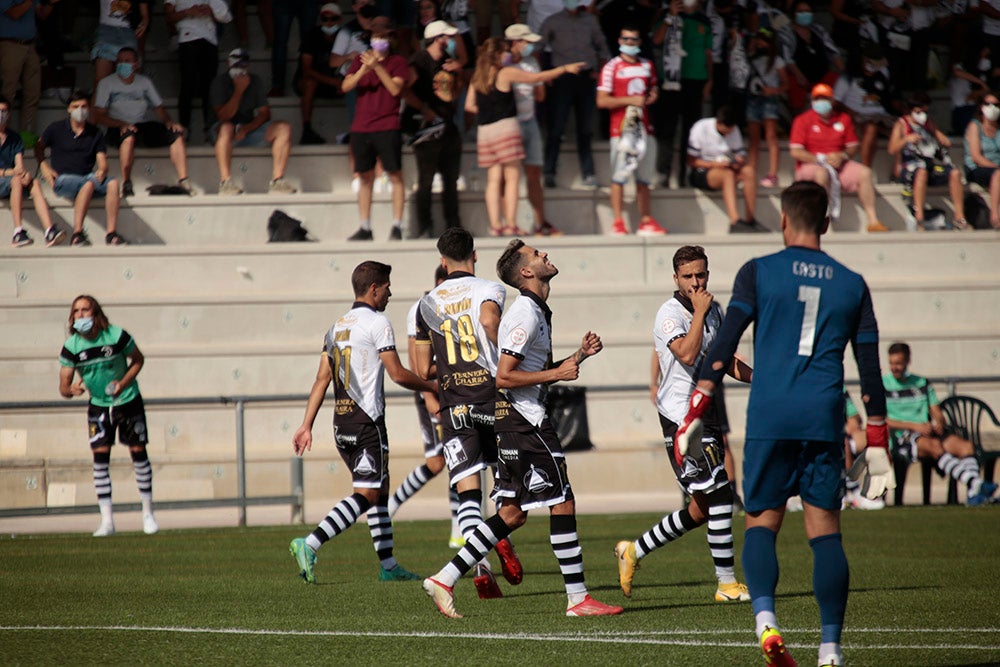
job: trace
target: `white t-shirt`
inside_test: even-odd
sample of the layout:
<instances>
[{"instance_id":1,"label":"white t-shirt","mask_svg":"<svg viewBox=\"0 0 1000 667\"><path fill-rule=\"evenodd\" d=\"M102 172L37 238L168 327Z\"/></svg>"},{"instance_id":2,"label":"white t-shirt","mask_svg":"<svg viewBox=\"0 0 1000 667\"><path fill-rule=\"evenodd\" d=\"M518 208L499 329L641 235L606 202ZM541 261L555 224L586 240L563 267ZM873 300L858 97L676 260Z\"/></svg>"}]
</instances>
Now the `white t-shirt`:
<instances>
[{"instance_id":1,"label":"white t-shirt","mask_svg":"<svg viewBox=\"0 0 1000 667\"><path fill-rule=\"evenodd\" d=\"M776 56L771 68L768 68L768 63L769 57L765 55L753 58L750 68L750 76L759 78L765 87L776 88L780 87L780 78L779 71L785 67L786 63L780 55Z\"/></svg>"},{"instance_id":2,"label":"white t-shirt","mask_svg":"<svg viewBox=\"0 0 1000 667\"><path fill-rule=\"evenodd\" d=\"M352 309L336 321L324 338L324 350L333 366L336 404L333 424L377 422L384 413L384 367L380 357L380 353L396 349L393 327L385 315L367 306L359 306ZM358 408L365 414L360 414Z\"/></svg>"},{"instance_id":3,"label":"white t-shirt","mask_svg":"<svg viewBox=\"0 0 1000 667\"><path fill-rule=\"evenodd\" d=\"M516 83L512 87L514 92L514 96L518 120L523 122L531 120L535 115L535 87L542 84ZM526 72L535 73L540 71L537 61L531 56L520 61L516 66Z\"/></svg>"},{"instance_id":4,"label":"white t-shirt","mask_svg":"<svg viewBox=\"0 0 1000 667\"><path fill-rule=\"evenodd\" d=\"M672 353L669 347L672 342L690 332L693 315L674 297L662 304L656 315L653 328L654 348L658 358L661 375L660 384L657 393L657 410L665 417L676 424L681 424L687 414L689 398L695 386L698 372L705 354L716 336L722 321L723 312L717 301L713 301L705 320L705 330L699 354L695 364L685 365Z\"/></svg>"},{"instance_id":5,"label":"white t-shirt","mask_svg":"<svg viewBox=\"0 0 1000 667\"><path fill-rule=\"evenodd\" d=\"M536 372L544 370L551 359L552 346L551 339L551 326L546 320L545 313L534 299L522 294L514 302L500 322L498 337L498 346L502 354L508 354L520 359L518 370L529 372ZM546 403L548 388L544 385L532 385L505 390L509 402L526 421L536 427L540 426L546 415Z\"/></svg>"},{"instance_id":6,"label":"white t-shirt","mask_svg":"<svg viewBox=\"0 0 1000 667\"><path fill-rule=\"evenodd\" d=\"M137 73L132 84L127 83L116 74L111 74L100 81L97 86L94 102L95 107L105 109L111 118L131 124L134 124L154 119L153 109L163 105L163 101L150 78Z\"/></svg>"},{"instance_id":7,"label":"white t-shirt","mask_svg":"<svg viewBox=\"0 0 1000 667\"><path fill-rule=\"evenodd\" d=\"M699 120L692 126L688 141L688 155L707 161L712 161L722 157L733 157L744 152L742 136L738 127L733 127L727 136L721 136L716 127L716 119L712 117Z\"/></svg>"},{"instance_id":8,"label":"white t-shirt","mask_svg":"<svg viewBox=\"0 0 1000 667\"><path fill-rule=\"evenodd\" d=\"M173 6L176 11L181 11L198 5L209 4L212 11L212 16L186 17L177 22L178 39L181 44L202 39L218 46L218 36L216 23L229 23L233 18L228 5L224 0L181 0L169 0L165 3Z\"/></svg>"},{"instance_id":9,"label":"white t-shirt","mask_svg":"<svg viewBox=\"0 0 1000 667\"><path fill-rule=\"evenodd\" d=\"M865 115L887 115L886 111L878 99L866 99L869 94L860 84L859 79L841 75L834 86L834 98L854 113ZM883 67L884 72L888 77L888 69Z\"/></svg>"},{"instance_id":10,"label":"white t-shirt","mask_svg":"<svg viewBox=\"0 0 1000 667\"><path fill-rule=\"evenodd\" d=\"M982 15L982 25L983 33L989 35L1000 35L1000 19L998 19ZM970 7L977 8L984 4L991 7L995 10L1000 11L1000 0L970 0ZM997 54L993 54L993 58L1000 58Z\"/></svg>"}]
</instances>

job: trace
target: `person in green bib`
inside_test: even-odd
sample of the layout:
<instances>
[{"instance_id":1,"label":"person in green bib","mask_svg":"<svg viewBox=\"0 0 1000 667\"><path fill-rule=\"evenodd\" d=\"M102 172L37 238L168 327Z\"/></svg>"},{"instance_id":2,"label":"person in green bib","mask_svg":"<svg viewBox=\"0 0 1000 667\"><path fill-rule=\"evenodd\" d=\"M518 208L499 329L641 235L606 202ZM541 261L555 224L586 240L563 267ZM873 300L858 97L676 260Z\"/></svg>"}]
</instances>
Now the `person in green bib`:
<instances>
[{"instance_id":1,"label":"person in green bib","mask_svg":"<svg viewBox=\"0 0 1000 667\"><path fill-rule=\"evenodd\" d=\"M64 398L71 398L90 392L88 412L89 440L93 455L93 475L102 521L93 535L99 537L113 535L115 531L112 508L112 490L109 470L111 449L117 430L120 443L129 447L141 500L143 532L154 535L158 530L152 507L152 469L147 453L148 436L143 402L136 379L144 364L144 357L128 332L111 324L97 300L90 295L80 295L73 300L68 320L70 337L66 341L58 358L61 365L59 391Z\"/></svg>"}]
</instances>

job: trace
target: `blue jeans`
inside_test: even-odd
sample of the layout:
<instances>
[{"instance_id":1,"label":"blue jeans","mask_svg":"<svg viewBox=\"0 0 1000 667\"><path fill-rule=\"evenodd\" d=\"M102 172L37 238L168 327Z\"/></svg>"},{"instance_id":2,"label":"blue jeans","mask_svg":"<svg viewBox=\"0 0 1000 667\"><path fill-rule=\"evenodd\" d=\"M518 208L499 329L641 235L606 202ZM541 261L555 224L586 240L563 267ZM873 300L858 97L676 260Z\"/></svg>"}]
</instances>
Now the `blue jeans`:
<instances>
[{"instance_id":1,"label":"blue jeans","mask_svg":"<svg viewBox=\"0 0 1000 667\"><path fill-rule=\"evenodd\" d=\"M109 179L107 178L102 182L98 181L94 172L89 174L61 174L57 177L53 186L53 190L56 195L73 201L85 184L89 181L94 184L94 197L102 197L106 196Z\"/></svg>"},{"instance_id":2,"label":"blue jeans","mask_svg":"<svg viewBox=\"0 0 1000 667\"><path fill-rule=\"evenodd\" d=\"M546 98L551 104L550 109L548 133L545 146L545 154L543 172L546 176L554 176L557 169L560 145L571 109L575 116L577 153L582 177L593 176L595 172L591 143L593 134L594 114L596 107L596 82L590 77L590 72L585 71L578 74L564 74L554 81L551 93Z\"/></svg>"},{"instance_id":3,"label":"blue jeans","mask_svg":"<svg viewBox=\"0 0 1000 667\"><path fill-rule=\"evenodd\" d=\"M272 13L274 24L274 40L272 52L272 87L281 89L285 89L288 52L288 43L293 20L298 19L300 43L305 41L306 33L316 25L318 14L318 0L278 0L272 4Z\"/></svg>"}]
</instances>

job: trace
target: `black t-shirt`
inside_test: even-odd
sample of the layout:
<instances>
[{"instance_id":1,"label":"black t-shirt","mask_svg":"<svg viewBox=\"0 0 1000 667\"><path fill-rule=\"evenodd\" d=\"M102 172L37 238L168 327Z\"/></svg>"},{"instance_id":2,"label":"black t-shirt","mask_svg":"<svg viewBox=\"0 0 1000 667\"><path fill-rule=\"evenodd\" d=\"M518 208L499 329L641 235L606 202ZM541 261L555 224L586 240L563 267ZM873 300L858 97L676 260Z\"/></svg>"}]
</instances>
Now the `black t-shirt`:
<instances>
[{"instance_id":1,"label":"black t-shirt","mask_svg":"<svg viewBox=\"0 0 1000 667\"><path fill-rule=\"evenodd\" d=\"M255 118L257 109L268 105L263 82L257 75L250 73L250 83L242 95L235 116L229 121L235 124L245 124L250 122ZM235 90L232 78L227 70L218 75L210 84L209 98L213 113L216 107L224 106L232 96Z\"/></svg>"},{"instance_id":2,"label":"black t-shirt","mask_svg":"<svg viewBox=\"0 0 1000 667\"><path fill-rule=\"evenodd\" d=\"M98 153L107 153L104 135L94 124L86 123L80 135L76 135L72 129L70 118L51 123L43 132L41 140L50 151L49 161L52 167L58 174L69 174L86 175L93 171Z\"/></svg>"},{"instance_id":3,"label":"black t-shirt","mask_svg":"<svg viewBox=\"0 0 1000 667\"><path fill-rule=\"evenodd\" d=\"M320 26L314 26L306 34L300 48L300 57L306 55L312 56L311 68L318 73L328 76L337 76L339 72L329 66L329 62L333 43L337 33L327 39ZM299 68L301 73L302 67L300 59Z\"/></svg>"},{"instance_id":4,"label":"black t-shirt","mask_svg":"<svg viewBox=\"0 0 1000 667\"><path fill-rule=\"evenodd\" d=\"M413 55L410 59L409 63L418 76L412 86L412 91L416 97L436 114L447 122L452 123L457 112L457 79L455 75L442 68L448 57L436 60L425 50L421 50ZM442 99L441 95L453 98L449 101Z\"/></svg>"}]
</instances>

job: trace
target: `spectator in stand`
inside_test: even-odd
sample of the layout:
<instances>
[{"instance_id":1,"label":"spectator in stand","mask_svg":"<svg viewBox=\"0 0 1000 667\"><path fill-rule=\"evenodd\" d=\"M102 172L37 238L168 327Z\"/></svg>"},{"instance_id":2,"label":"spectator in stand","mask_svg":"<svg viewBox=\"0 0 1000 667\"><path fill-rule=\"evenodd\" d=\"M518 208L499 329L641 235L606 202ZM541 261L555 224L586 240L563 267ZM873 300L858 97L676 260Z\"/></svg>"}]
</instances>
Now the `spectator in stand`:
<instances>
[{"instance_id":1,"label":"spectator in stand","mask_svg":"<svg viewBox=\"0 0 1000 667\"><path fill-rule=\"evenodd\" d=\"M369 50L369 41L372 33L389 31L390 26L387 18L378 16L373 0L355 0L351 7L356 17L344 24L336 36L329 59L330 67L337 68L342 76L346 76L353 62L360 54ZM353 89L349 91L343 89L348 128L353 124L357 99L357 91ZM349 159L353 175L352 184L352 192L356 194L360 193L361 179L355 166L353 152L349 149ZM338 143L349 143L349 132L337 136Z\"/></svg>"},{"instance_id":2,"label":"spectator in stand","mask_svg":"<svg viewBox=\"0 0 1000 667\"><path fill-rule=\"evenodd\" d=\"M935 21L938 4L937 0L873 0L872 7L877 17L881 42L887 53L890 72L894 83L899 89L907 91L924 90L927 84L926 76L930 46L931 27Z\"/></svg>"},{"instance_id":3,"label":"spectator in stand","mask_svg":"<svg viewBox=\"0 0 1000 667\"><path fill-rule=\"evenodd\" d=\"M298 21L300 44L304 44L308 33L316 24L318 12L318 0L280 0L272 4L272 8L274 27L274 39L271 60L272 88L268 93L268 97L283 97L285 93L286 75L288 55L288 45L293 19Z\"/></svg>"},{"instance_id":4,"label":"spectator in stand","mask_svg":"<svg viewBox=\"0 0 1000 667\"><path fill-rule=\"evenodd\" d=\"M217 119L209 131L215 147L215 153L220 172L219 195L241 195L244 191L231 179L231 161L234 147L261 146L270 145L272 153L272 175L269 185L269 193L292 194L297 190L284 178L292 144L290 123L283 121L271 121L271 113L260 77L249 72L249 53L244 49L238 48L231 51L228 57L228 69L213 80L210 87L209 99Z\"/></svg>"},{"instance_id":5,"label":"spectator in stand","mask_svg":"<svg viewBox=\"0 0 1000 667\"><path fill-rule=\"evenodd\" d=\"M80 90L71 94L67 107L68 119L53 122L45 129L35 148L35 153L42 175L56 194L74 202L74 231L70 242L77 247L91 244L84 230L84 220L93 197L105 197L107 233L105 239L107 245L124 245L127 241L116 232L119 209L119 182L109 176L106 145L104 135L97 126L89 122L89 95ZM45 150L51 149L50 161L45 160Z\"/></svg>"},{"instance_id":6,"label":"spectator in stand","mask_svg":"<svg viewBox=\"0 0 1000 667\"><path fill-rule=\"evenodd\" d=\"M542 25L547 18L563 10L566 6L564 0L527 0L527 6L526 23L533 32L540 34ZM546 64L540 58L540 64Z\"/></svg>"},{"instance_id":7,"label":"spectator in stand","mask_svg":"<svg viewBox=\"0 0 1000 667\"><path fill-rule=\"evenodd\" d=\"M274 27L272 11L272 0L256 0L257 9L256 13L265 39L265 48L270 50L274 41ZM247 19L247 0L233 0L232 9L235 19L236 27L239 40L239 45L245 48L249 47L249 33Z\"/></svg>"},{"instance_id":8,"label":"spectator in stand","mask_svg":"<svg viewBox=\"0 0 1000 667\"><path fill-rule=\"evenodd\" d=\"M168 22L176 27L178 34L178 53L180 69L180 89L178 95L178 113L180 125L190 129L193 101L197 96L202 106L203 129L207 141L212 141L209 131L212 123L212 111L209 99L209 89L217 72L219 56L217 24L232 22L232 16L225 0L165 0L165 14Z\"/></svg>"},{"instance_id":9,"label":"spectator in stand","mask_svg":"<svg viewBox=\"0 0 1000 667\"><path fill-rule=\"evenodd\" d=\"M0 97L0 199L9 199L14 228L11 246L20 247L32 244L33 240L23 228L22 217L24 193L29 192L40 220L45 228L45 240L47 246L57 245L66 234L53 225L49 209L38 181L33 179L30 173L25 170L23 158L24 145L20 135L8 127L12 107L6 98Z\"/></svg>"},{"instance_id":10,"label":"spectator in stand","mask_svg":"<svg viewBox=\"0 0 1000 667\"><path fill-rule=\"evenodd\" d=\"M36 116L41 94L41 68L35 44L37 36L36 17L43 20L51 14L53 4L39 0L0 0L0 80L2 84L2 96L13 102L20 82L22 89L22 107L20 120L22 141L26 147L32 148L37 140Z\"/></svg>"},{"instance_id":11,"label":"spectator in stand","mask_svg":"<svg viewBox=\"0 0 1000 667\"><path fill-rule=\"evenodd\" d=\"M536 116L536 105L543 103L545 99L546 86L538 83L517 83L513 85L515 102L525 155L523 163L526 181L527 196L534 215L534 234L554 237L563 233L546 219L544 205L544 190L542 181L543 153L543 142ZM518 23L507 27L504 34L510 45L510 51L514 65L525 72L536 73L541 70L536 57L536 51L541 38L526 25Z\"/></svg>"},{"instance_id":12,"label":"spectator in stand","mask_svg":"<svg viewBox=\"0 0 1000 667\"><path fill-rule=\"evenodd\" d=\"M749 165L759 174L758 163L762 124L768 151L768 169L765 177L760 182L761 187L778 187L779 146L777 136L777 128L782 98L789 88L785 62L779 55L774 34L768 29L759 29L754 38L750 52L746 102L746 115L749 137Z\"/></svg>"},{"instance_id":13,"label":"spectator in stand","mask_svg":"<svg viewBox=\"0 0 1000 667\"><path fill-rule=\"evenodd\" d=\"M651 215L650 184L655 177L656 147L649 116L658 94L655 68L652 62L639 56L642 31L633 26L622 26L618 39L620 55L610 60L602 69L597 91L597 107L610 111L610 150L611 172L610 200L614 222L611 233L615 235L627 235L628 231L623 215L624 185L631 175L636 184L636 201L640 217L636 233L640 235L665 235L665 231Z\"/></svg>"},{"instance_id":14,"label":"spectator in stand","mask_svg":"<svg viewBox=\"0 0 1000 667\"><path fill-rule=\"evenodd\" d=\"M540 33L546 47L552 51L552 65L556 68L578 62L584 62L584 68L574 73L565 73L553 82L550 99L548 134L545 146L544 177L546 187L556 187L556 174L562 139L570 111L574 111L577 154L582 182L585 187L597 187L597 182L591 145L596 105L596 79L600 68L609 58L608 48L596 17L587 10L588 0L578 0L576 5L570 0L566 0L566 9L547 17L541 27ZM514 220L509 220L507 225L514 225Z\"/></svg>"},{"instance_id":15,"label":"spectator in stand","mask_svg":"<svg viewBox=\"0 0 1000 667\"><path fill-rule=\"evenodd\" d=\"M340 8L335 2L323 4L319 11L319 25L313 27L306 35L300 47L300 58L299 69L294 79L296 90L301 96L300 104L302 121L302 136L300 141L302 145L326 144L326 140L314 130L311 124L315 98L334 99L342 96L341 84L343 79L338 70L330 65L330 53L339 30L342 17Z\"/></svg>"},{"instance_id":16,"label":"spectator in stand","mask_svg":"<svg viewBox=\"0 0 1000 667\"><path fill-rule=\"evenodd\" d=\"M99 9L99 19L94 47L91 52L91 57L95 64L95 81L99 82L114 71L119 50L128 46L138 53L138 37L145 34L150 22L150 0L100 0ZM138 9L137 24L132 24L133 9Z\"/></svg>"},{"instance_id":17,"label":"spectator in stand","mask_svg":"<svg viewBox=\"0 0 1000 667\"><path fill-rule=\"evenodd\" d=\"M413 53L412 44L414 30L417 20L417 0L406 0L402 2L395 0L376 0L376 8L379 14L388 18L395 30L394 49L397 54L408 60Z\"/></svg>"},{"instance_id":18,"label":"spectator in stand","mask_svg":"<svg viewBox=\"0 0 1000 667\"><path fill-rule=\"evenodd\" d=\"M792 30L794 42L791 47L791 57L786 59L789 73L789 105L793 113L799 113L806 107L809 101L807 93L815 84L822 83L832 86L835 82L838 73L844 69L839 50L824 28L814 23L814 16L810 3L801 0L794 5L794 24Z\"/></svg>"},{"instance_id":19,"label":"spectator in stand","mask_svg":"<svg viewBox=\"0 0 1000 667\"><path fill-rule=\"evenodd\" d=\"M461 45L465 52L466 69L470 69L474 64L476 48L469 20L469 0L444 0L438 4L438 14L441 19L446 21L458 29ZM461 108L458 114L462 114Z\"/></svg>"},{"instance_id":20,"label":"spectator in stand","mask_svg":"<svg viewBox=\"0 0 1000 667\"><path fill-rule=\"evenodd\" d=\"M487 169L487 185L485 195L491 236L517 236L524 233L516 225L516 214L519 195L518 188L522 161L525 155L512 86L518 83L544 83L568 74L576 77L587 65L583 62L571 63L537 73L531 73L517 67L504 64L505 40L495 37L489 39L479 48L476 67L465 102L465 112L477 115L477 147L478 167Z\"/></svg>"},{"instance_id":21,"label":"spectator in stand","mask_svg":"<svg viewBox=\"0 0 1000 667\"><path fill-rule=\"evenodd\" d=\"M376 158L380 159L391 183L393 220L389 240L402 240L402 222L405 194L402 170L402 139L400 127L400 102L409 74L406 59L391 53L391 42L395 33L390 29L380 29L371 35L371 49L362 53L354 59L342 84L343 90L349 92L357 89L357 108L350 129L350 147L360 179L360 187L358 199L360 227L348 240L354 241L374 239L371 228L371 205L375 174ZM378 25L388 25L387 17L378 17L373 21Z\"/></svg>"},{"instance_id":22,"label":"spectator in stand","mask_svg":"<svg viewBox=\"0 0 1000 667\"><path fill-rule=\"evenodd\" d=\"M848 55L858 52L862 47L860 32L864 19L868 17L870 3L866 0L831 0L829 10L833 20L831 36L835 44L840 48L841 52Z\"/></svg>"},{"instance_id":23,"label":"spectator in stand","mask_svg":"<svg viewBox=\"0 0 1000 667\"><path fill-rule=\"evenodd\" d=\"M970 6L974 6L982 18L982 32L986 40L986 44L990 49L991 53L996 54L1000 54L1000 0L978 0L978 2L970 2Z\"/></svg>"},{"instance_id":24,"label":"spectator in stand","mask_svg":"<svg viewBox=\"0 0 1000 667\"><path fill-rule=\"evenodd\" d=\"M890 230L878 220L876 211L874 177L871 169L853 160L859 149L859 143L850 117L847 113L833 109L833 92L828 84L818 84L811 90L812 108L794 118L789 139L790 154L796 161L794 180L813 181L825 187L830 194L830 215L835 221L840 215L840 191L856 192L867 217L867 231L872 232L885 232Z\"/></svg>"},{"instance_id":25,"label":"spectator in stand","mask_svg":"<svg viewBox=\"0 0 1000 667\"><path fill-rule=\"evenodd\" d=\"M917 228L921 230L925 229L924 222L926 197L928 186L948 185L954 209L953 226L958 229L967 229L964 211L964 189L960 171L954 167L947 151L952 143L927 115L931 98L925 93L919 92L911 95L907 103L909 112L896 121L889 140L888 153L901 158L900 181L912 191L912 212Z\"/></svg>"},{"instance_id":26,"label":"spectator in stand","mask_svg":"<svg viewBox=\"0 0 1000 667\"><path fill-rule=\"evenodd\" d=\"M949 84L952 107L952 132L956 135L964 135L968 123L979 114L979 99L996 84L1000 82L1000 62L994 64L990 47L979 45L979 40L973 40L966 46L965 57L956 61L952 68L952 77Z\"/></svg>"},{"instance_id":27,"label":"spectator in stand","mask_svg":"<svg viewBox=\"0 0 1000 667\"><path fill-rule=\"evenodd\" d=\"M713 85L711 93L711 107L714 112L723 105L727 105L737 113L741 126L744 121L743 115L745 86L738 84L746 65L747 34L745 30L746 22L746 9L733 0L711 0L705 4L705 12L711 22L713 38Z\"/></svg>"},{"instance_id":28,"label":"spectator in stand","mask_svg":"<svg viewBox=\"0 0 1000 667\"><path fill-rule=\"evenodd\" d=\"M692 127L701 118L703 104L710 99L713 86L713 39L709 18L699 10L700 0L672 0L662 22L653 34L653 44L663 44L664 91L672 91L677 94L665 94L657 108L654 124L657 129L658 151L657 169L662 176L662 184L668 188L673 164L673 147L677 121L681 121L682 132L681 143L682 156L687 154L687 141ZM686 163L682 157L678 179L679 187L686 185Z\"/></svg>"},{"instance_id":29,"label":"spectator in stand","mask_svg":"<svg viewBox=\"0 0 1000 667\"><path fill-rule=\"evenodd\" d=\"M460 227L457 181L460 174L462 151L462 137L455 123L458 98L458 79L464 64L458 57L458 29L444 21L434 21L423 28L425 47L411 57L406 108L420 114L423 123L413 144L418 173L416 200L418 230L415 236L419 238L434 236L432 213L432 192L435 174L440 173L444 219L447 227Z\"/></svg>"},{"instance_id":30,"label":"spectator in stand","mask_svg":"<svg viewBox=\"0 0 1000 667\"><path fill-rule=\"evenodd\" d=\"M184 138L185 128L171 119L162 99L150 78L136 73L139 65L136 51L130 47L122 47L117 56L116 73L101 80L98 84L94 99L93 118L95 124L107 127L106 141L119 149L122 180L122 197L129 197L135 195L131 178L137 141L147 148L169 147L171 161L179 178L178 185L192 195L192 188L188 179L186 150Z\"/></svg>"},{"instance_id":31,"label":"spectator in stand","mask_svg":"<svg viewBox=\"0 0 1000 667\"><path fill-rule=\"evenodd\" d=\"M756 191L757 187L756 172L752 165L748 164L741 134L736 122L735 113L727 106L722 106L714 118L701 119L693 126L687 144L687 161L691 170L689 178L691 186L708 191L721 191L730 221L729 233L764 232L770 231L755 219ZM743 184L744 218L739 217L737 205L737 183Z\"/></svg>"},{"instance_id":32,"label":"spectator in stand","mask_svg":"<svg viewBox=\"0 0 1000 667\"><path fill-rule=\"evenodd\" d=\"M860 54L849 56L847 70L838 79L833 89L836 102L849 112L851 116L860 139L860 156L862 164L868 167L872 166L879 136L890 132L896 117L885 107L887 103L894 112L904 112L891 80L881 48L876 44L866 44Z\"/></svg>"},{"instance_id":33,"label":"spectator in stand","mask_svg":"<svg viewBox=\"0 0 1000 667\"><path fill-rule=\"evenodd\" d=\"M1000 119L1000 103L996 94L990 92L983 95L979 117L971 121L966 129L964 137L964 163L967 179L989 190L990 205L990 223L994 229L1000 229L1000 136L998 136L998 119Z\"/></svg>"}]
</instances>

